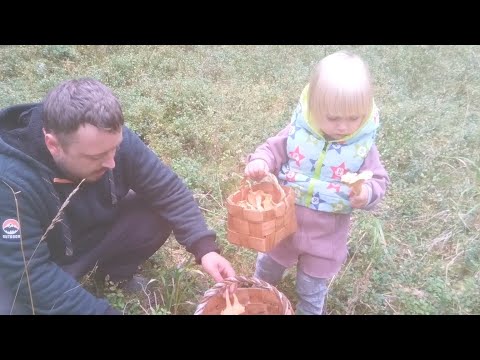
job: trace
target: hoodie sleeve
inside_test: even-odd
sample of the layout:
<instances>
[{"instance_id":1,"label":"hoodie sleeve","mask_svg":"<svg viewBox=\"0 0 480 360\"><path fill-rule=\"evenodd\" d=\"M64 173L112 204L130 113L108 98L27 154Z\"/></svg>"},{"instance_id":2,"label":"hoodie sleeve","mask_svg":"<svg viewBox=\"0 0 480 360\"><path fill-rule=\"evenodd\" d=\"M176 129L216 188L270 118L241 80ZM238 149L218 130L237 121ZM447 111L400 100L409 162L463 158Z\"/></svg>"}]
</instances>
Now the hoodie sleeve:
<instances>
[{"instance_id":1,"label":"hoodie sleeve","mask_svg":"<svg viewBox=\"0 0 480 360\"><path fill-rule=\"evenodd\" d=\"M390 182L389 176L381 161L379 153L375 143L371 148L363 164L359 170L359 172L369 170L373 172L372 180L365 181L368 187L369 193L369 200L367 206L363 209L368 210L374 210L384 197L388 186Z\"/></svg>"},{"instance_id":2,"label":"hoodie sleeve","mask_svg":"<svg viewBox=\"0 0 480 360\"><path fill-rule=\"evenodd\" d=\"M43 228L41 218L42 210L39 199L34 191L28 191L28 186L20 187L14 182L0 177L0 224L2 224L0 239L0 275L14 297L17 292L16 303L27 304L28 311L37 314L103 314L111 308L106 300L98 299L86 290L72 277L51 260L50 254L46 241L40 242L43 232ZM7 184L15 191L16 200L12 191Z\"/></svg>"},{"instance_id":3,"label":"hoodie sleeve","mask_svg":"<svg viewBox=\"0 0 480 360\"><path fill-rule=\"evenodd\" d=\"M208 228L204 218L192 194L185 184L172 169L163 163L156 154L143 143L137 135L125 127L124 132L125 150L129 152L124 155L126 160L127 181L135 192L149 201L157 213L164 219L171 224L176 240L195 256L197 263L201 262L203 255L213 251L220 252L216 242L216 234Z\"/></svg>"},{"instance_id":4,"label":"hoodie sleeve","mask_svg":"<svg viewBox=\"0 0 480 360\"><path fill-rule=\"evenodd\" d=\"M280 170L281 166L288 160L287 155L287 140L291 126L290 123L287 127L282 130L276 135L270 138L264 143L257 148L253 154L250 154L247 158L248 163L253 160L260 159L264 160L267 164L269 169L271 173L277 174Z\"/></svg>"}]
</instances>

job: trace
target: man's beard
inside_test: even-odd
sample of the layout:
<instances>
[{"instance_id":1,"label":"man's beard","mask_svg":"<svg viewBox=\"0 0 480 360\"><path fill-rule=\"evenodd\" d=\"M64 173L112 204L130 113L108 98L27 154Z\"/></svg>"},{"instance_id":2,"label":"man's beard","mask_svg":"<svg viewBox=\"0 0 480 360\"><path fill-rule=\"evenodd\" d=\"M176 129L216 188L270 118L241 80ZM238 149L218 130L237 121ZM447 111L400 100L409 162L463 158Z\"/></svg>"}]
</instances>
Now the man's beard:
<instances>
[{"instance_id":1,"label":"man's beard","mask_svg":"<svg viewBox=\"0 0 480 360\"><path fill-rule=\"evenodd\" d=\"M83 178L76 176L69 171L68 170L61 159L56 159L55 162L57 167L61 172L63 176L67 179L72 181L75 182L81 181Z\"/></svg>"}]
</instances>

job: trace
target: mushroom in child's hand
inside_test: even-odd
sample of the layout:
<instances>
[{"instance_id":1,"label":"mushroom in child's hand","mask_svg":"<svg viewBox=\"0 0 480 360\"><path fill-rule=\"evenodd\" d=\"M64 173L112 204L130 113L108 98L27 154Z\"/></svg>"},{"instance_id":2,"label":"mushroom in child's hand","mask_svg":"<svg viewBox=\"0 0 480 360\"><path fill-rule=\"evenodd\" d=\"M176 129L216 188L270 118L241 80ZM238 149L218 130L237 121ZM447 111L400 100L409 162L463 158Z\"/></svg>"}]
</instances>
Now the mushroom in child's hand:
<instances>
[{"instance_id":1,"label":"mushroom in child's hand","mask_svg":"<svg viewBox=\"0 0 480 360\"><path fill-rule=\"evenodd\" d=\"M341 177L341 182L346 184L351 188L354 195L356 195L360 194L362 186L365 181L366 180L371 179L373 175L372 171L367 170L359 174L349 172L345 174Z\"/></svg>"}]
</instances>

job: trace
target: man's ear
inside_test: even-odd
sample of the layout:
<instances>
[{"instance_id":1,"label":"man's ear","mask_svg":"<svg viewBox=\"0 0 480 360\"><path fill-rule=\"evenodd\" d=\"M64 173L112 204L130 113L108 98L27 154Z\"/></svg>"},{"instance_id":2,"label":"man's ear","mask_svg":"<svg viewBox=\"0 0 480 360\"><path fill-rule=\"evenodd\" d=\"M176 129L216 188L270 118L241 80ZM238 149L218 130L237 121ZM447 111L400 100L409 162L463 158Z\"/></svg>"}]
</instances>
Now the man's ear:
<instances>
[{"instance_id":1,"label":"man's ear","mask_svg":"<svg viewBox=\"0 0 480 360\"><path fill-rule=\"evenodd\" d=\"M61 150L61 146L59 141L57 137L53 134L51 133L47 133L43 128L44 137L47 148L53 157L55 157L59 155Z\"/></svg>"}]
</instances>

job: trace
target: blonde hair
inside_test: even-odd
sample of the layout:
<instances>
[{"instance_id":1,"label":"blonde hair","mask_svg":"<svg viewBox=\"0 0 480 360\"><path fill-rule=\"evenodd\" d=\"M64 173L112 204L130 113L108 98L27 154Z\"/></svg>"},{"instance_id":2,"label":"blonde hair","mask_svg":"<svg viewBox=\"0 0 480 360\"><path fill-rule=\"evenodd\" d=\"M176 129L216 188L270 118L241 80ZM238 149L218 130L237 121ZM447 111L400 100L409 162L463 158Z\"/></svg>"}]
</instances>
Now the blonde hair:
<instances>
[{"instance_id":1,"label":"blonde hair","mask_svg":"<svg viewBox=\"0 0 480 360\"><path fill-rule=\"evenodd\" d=\"M310 78L308 102L309 111L313 119L317 120L325 116L362 116L362 123L369 115L373 106L373 93L370 74L367 66L359 56L345 51L339 51L328 56L322 59L315 67Z\"/></svg>"}]
</instances>

